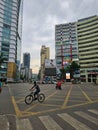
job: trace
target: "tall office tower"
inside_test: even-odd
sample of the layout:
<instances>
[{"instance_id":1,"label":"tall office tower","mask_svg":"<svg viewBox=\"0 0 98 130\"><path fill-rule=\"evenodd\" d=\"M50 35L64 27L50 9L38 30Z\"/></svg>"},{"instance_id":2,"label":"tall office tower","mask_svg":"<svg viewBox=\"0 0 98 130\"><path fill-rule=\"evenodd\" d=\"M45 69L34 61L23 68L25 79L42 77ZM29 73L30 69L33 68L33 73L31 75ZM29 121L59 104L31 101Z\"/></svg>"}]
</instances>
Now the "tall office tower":
<instances>
[{"instance_id":1,"label":"tall office tower","mask_svg":"<svg viewBox=\"0 0 98 130\"><path fill-rule=\"evenodd\" d=\"M78 49L77 36L77 32L76 23L72 22L74 23L69 23L57 25L55 27L55 55L57 68L61 69L64 68L73 61L77 61L78 63Z\"/></svg>"},{"instance_id":2,"label":"tall office tower","mask_svg":"<svg viewBox=\"0 0 98 130\"><path fill-rule=\"evenodd\" d=\"M30 53L24 53L23 56L23 63L24 67L28 68L29 70L30 66Z\"/></svg>"},{"instance_id":3,"label":"tall office tower","mask_svg":"<svg viewBox=\"0 0 98 130\"><path fill-rule=\"evenodd\" d=\"M16 79L19 71L20 65L20 56L21 44L22 28L22 18L23 4L23 0L0 0L0 55L3 54L3 58L5 58L4 63L2 63L2 67L0 69L0 78L5 79L9 80L7 81L12 81Z\"/></svg>"},{"instance_id":4,"label":"tall office tower","mask_svg":"<svg viewBox=\"0 0 98 130\"><path fill-rule=\"evenodd\" d=\"M79 62L81 67L80 69L81 73L81 77L83 77L88 83L88 81L91 82L96 80L97 79L98 81L98 16L94 16L86 18L79 20L78 19L77 26L78 41L79 55Z\"/></svg>"},{"instance_id":5,"label":"tall office tower","mask_svg":"<svg viewBox=\"0 0 98 130\"><path fill-rule=\"evenodd\" d=\"M50 51L49 47L47 47L44 45L42 45L40 56L41 58L41 66L40 64L41 68L41 73L40 71L41 77L40 75L41 79L43 79L45 66L44 67L45 63L45 59L49 59L50 57Z\"/></svg>"}]
</instances>

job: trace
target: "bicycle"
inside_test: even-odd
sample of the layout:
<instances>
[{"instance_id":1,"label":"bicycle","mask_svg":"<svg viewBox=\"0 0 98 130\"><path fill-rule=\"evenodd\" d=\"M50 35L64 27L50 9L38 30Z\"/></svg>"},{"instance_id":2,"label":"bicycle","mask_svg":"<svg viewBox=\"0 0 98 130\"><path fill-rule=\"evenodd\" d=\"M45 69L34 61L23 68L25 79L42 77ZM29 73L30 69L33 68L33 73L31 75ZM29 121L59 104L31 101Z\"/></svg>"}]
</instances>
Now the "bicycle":
<instances>
[{"instance_id":1,"label":"bicycle","mask_svg":"<svg viewBox=\"0 0 98 130\"><path fill-rule=\"evenodd\" d=\"M37 97L34 97L34 92L31 92L30 94L25 97L25 103L28 105L32 103L33 101L38 100L38 102L42 103L43 101L44 103L45 97L44 93L39 93L35 96Z\"/></svg>"}]
</instances>

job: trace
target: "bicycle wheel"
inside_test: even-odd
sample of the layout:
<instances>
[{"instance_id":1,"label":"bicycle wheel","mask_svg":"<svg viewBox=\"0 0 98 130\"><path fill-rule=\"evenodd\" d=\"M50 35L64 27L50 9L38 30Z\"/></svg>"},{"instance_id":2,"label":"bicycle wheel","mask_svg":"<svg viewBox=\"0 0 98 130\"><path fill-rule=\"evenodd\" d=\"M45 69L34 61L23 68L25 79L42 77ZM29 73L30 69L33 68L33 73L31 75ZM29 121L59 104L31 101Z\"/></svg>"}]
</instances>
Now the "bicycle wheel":
<instances>
[{"instance_id":1,"label":"bicycle wheel","mask_svg":"<svg viewBox=\"0 0 98 130\"><path fill-rule=\"evenodd\" d=\"M38 100L41 104L45 99L45 95L43 93L39 93L41 94L38 94Z\"/></svg>"},{"instance_id":2,"label":"bicycle wheel","mask_svg":"<svg viewBox=\"0 0 98 130\"><path fill-rule=\"evenodd\" d=\"M25 102L27 105L31 104L33 100L33 96L31 95L27 95L25 98Z\"/></svg>"}]
</instances>

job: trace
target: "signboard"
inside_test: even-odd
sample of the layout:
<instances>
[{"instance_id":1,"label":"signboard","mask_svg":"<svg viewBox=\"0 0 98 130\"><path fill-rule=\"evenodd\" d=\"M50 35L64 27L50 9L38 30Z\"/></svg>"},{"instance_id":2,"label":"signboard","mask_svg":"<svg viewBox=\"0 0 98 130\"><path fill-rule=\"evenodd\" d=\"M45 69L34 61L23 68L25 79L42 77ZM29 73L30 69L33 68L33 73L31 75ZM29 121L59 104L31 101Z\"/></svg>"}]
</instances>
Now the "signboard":
<instances>
[{"instance_id":1,"label":"signboard","mask_svg":"<svg viewBox=\"0 0 98 130\"><path fill-rule=\"evenodd\" d=\"M45 59L45 68L56 68L56 60L54 59Z\"/></svg>"},{"instance_id":2,"label":"signboard","mask_svg":"<svg viewBox=\"0 0 98 130\"><path fill-rule=\"evenodd\" d=\"M45 59L45 75L48 76L56 76L56 60L54 59Z\"/></svg>"},{"instance_id":3,"label":"signboard","mask_svg":"<svg viewBox=\"0 0 98 130\"><path fill-rule=\"evenodd\" d=\"M80 74L74 74L73 78L74 77L75 78L79 78L80 76Z\"/></svg>"},{"instance_id":4,"label":"signboard","mask_svg":"<svg viewBox=\"0 0 98 130\"><path fill-rule=\"evenodd\" d=\"M66 73L66 79L70 79L70 73Z\"/></svg>"},{"instance_id":5,"label":"signboard","mask_svg":"<svg viewBox=\"0 0 98 130\"><path fill-rule=\"evenodd\" d=\"M45 76L56 76L56 68L45 68Z\"/></svg>"}]
</instances>

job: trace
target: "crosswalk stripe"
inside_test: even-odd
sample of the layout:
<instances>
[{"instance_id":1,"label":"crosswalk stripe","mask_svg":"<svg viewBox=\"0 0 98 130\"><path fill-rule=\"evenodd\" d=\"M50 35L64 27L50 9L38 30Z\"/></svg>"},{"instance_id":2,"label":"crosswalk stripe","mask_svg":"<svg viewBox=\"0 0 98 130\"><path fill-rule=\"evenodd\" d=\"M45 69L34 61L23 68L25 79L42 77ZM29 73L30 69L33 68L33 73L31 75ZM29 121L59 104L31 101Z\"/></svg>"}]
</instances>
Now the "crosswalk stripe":
<instances>
[{"instance_id":1,"label":"crosswalk stripe","mask_svg":"<svg viewBox=\"0 0 98 130\"><path fill-rule=\"evenodd\" d=\"M88 120L93 123L97 125L98 125L98 119L87 114L81 111L78 111L74 113L76 114L87 120Z\"/></svg>"},{"instance_id":2,"label":"crosswalk stripe","mask_svg":"<svg viewBox=\"0 0 98 130\"><path fill-rule=\"evenodd\" d=\"M76 119L69 114L65 113L60 113L62 114L57 114L59 117L60 118L65 121L70 125L77 130L92 130L91 128L84 123L79 121L78 122L78 118ZM47 115L48 116L40 116L38 117L42 123L44 125L45 129L50 130L63 130L63 129L51 116ZM34 130L34 126L33 128L32 125L29 119L29 118L22 119L18 119L17 116L14 121L16 122L16 124L15 129L18 130ZM12 119L14 118L10 118L8 117L13 115L0 115L0 130L9 130L11 126L9 126L13 123L11 123L11 119ZM98 118L97 118L86 113L81 111L75 111L74 113L79 116L91 122L96 125L98 125ZM88 109L88 111L97 115L98 115L98 110L94 109Z\"/></svg>"},{"instance_id":3,"label":"crosswalk stripe","mask_svg":"<svg viewBox=\"0 0 98 130\"><path fill-rule=\"evenodd\" d=\"M9 130L9 123L7 117L4 115L0 115L0 130Z\"/></svg>"},{"instance_id":4,"label":"crosswalk stripe","mask_svg":"<svg viewBox=\"0 0 98 130\"><path fill-rule=\"evenodd\" d=\"M17 119L16 122L17 130L34 130L32 127L30 122L29 119L19 119L21 120Z\"/></svg>"},{"instance_id":5,"label":"crosswalk stripe","mask_svg":"<svg viewBox=\"0 0 98 130\"><path fill-rule=\"evenodd\" d=\"M93 113L97 115L98 115L98 110L90 109L88 111Z\"/></svg>"},{"instance_id":6,"label":"crosswalk stripe","mask_svg":"<svg viewBox=\"0 0 98 130\"><path fill-rule=\"evenodd\" d=\"M92 130L90 128L81 122L80 122L68 114L66 113L61 113L63 114L58 114L59 118L60 117L69 124L77 130Z\"/></svg>"},{"instance_id":7,"label":"crosswalk stripe","mask_svg":"<svg viewBox=\"0 0 98 130\"><path fill-rule=\"evenodd\" d=\"M63 130L50 116L40 116L39 118L42 122L46 128L48 130Z\"/></svg>"}]
</instances>

